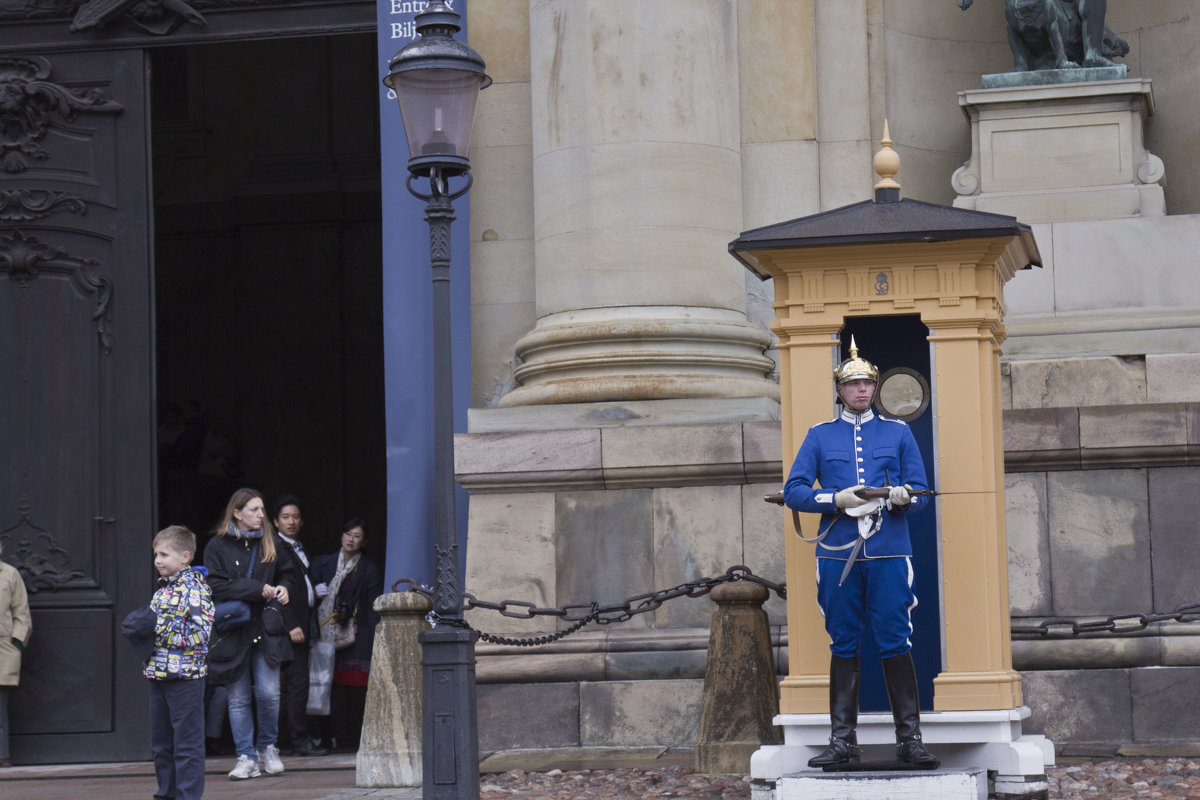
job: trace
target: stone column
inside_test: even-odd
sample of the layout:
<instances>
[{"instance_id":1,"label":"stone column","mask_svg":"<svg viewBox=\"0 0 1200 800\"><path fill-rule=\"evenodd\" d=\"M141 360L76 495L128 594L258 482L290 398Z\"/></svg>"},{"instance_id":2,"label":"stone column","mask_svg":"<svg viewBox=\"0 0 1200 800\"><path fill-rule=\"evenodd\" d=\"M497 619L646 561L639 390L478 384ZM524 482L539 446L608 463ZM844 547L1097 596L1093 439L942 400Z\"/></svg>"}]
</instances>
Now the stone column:
<instances>
[{"instance_id":1,"label":"stone column","mask_svg":"<svg viewBox=\"0 0 1200 800\"><path fill-rule=\"evenodd\" d=\"M418 787L422 785L422 658L418 635L429 627L423 618L433 607L428 597L415 592L381 594L373 608L382 616L376 630L360 748L356 757L356 787Z\"/></svg>"},{"instance_id":2,"label":"stone column","mask_svg":"<svg viewBox=\"0 0 1200 800\"><path fill-rule=\"evenodd\" d=\"M681 398L778 396L777 387L765 377L774 367L763 352L770 344L769 334L746 321L744 278L725 251L742 221L736 6L723 0L665 0L617 3L588 0L533 0L530 11L537 324L518 343L517 389L501 399L501 406Z\"/></svg>"}]
</instances>

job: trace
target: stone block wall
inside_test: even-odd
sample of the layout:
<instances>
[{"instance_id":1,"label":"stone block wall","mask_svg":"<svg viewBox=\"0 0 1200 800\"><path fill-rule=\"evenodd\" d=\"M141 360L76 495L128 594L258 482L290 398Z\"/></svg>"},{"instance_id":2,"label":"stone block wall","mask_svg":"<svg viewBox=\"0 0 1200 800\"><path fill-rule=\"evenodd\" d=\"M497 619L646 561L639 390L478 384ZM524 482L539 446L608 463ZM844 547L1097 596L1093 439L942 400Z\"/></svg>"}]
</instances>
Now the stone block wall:
<instances>
[{"instance_id":1,"label":"stone block wall","mask_svg":"<svg viewBox=\"0 0 1200 800\"><path fill-rule=\"evenodd\" d=\"M771 582L784 583L783 512L761 498L780 489L780 431L778 419L713 422L695 413L695 403L602 404L570 408L571 428L520 430L525 411L492 412L478 427L495 427L499 417L515 428L462 435L455 440L458 478L471 493L466 588L486 601L521 600L541 608L571 606L573 614L586 613L591 602L610 608L642 595L725 574L731 566L742 565ZM716 607L707 596L679 597L622 622L589 626L560 640L530 648L481 642L476 649L481 751L522 747L631 746L692 747L698 732L710 620ZM523 620L482 608L468 612L468 621L479 630L519 641L566 630L571 621L538 614ZM767 603L776 660L786 667L784 600L775 596ZM539 409L537 424L553 425L554 409ZM656 415L670 406L669 421ZM590 427L575 427L583 415Z\"/></svg>"},{"instance_id":2,"label":"stone block wall","mask_svg":"<svg viewBox=\"0 0 1200 800\"><path fill-rule=\"evenodd\" d=\"M495 430L458 437L456 459L460 479L472 493L467 588L485 600L522 599L543 608L598 601L603 605L717 574L738 563L775 582L784 580L782 511L760 499L779 488L783 468L778 420L716 422L697 419L669 422L640 407L611 405L574 413L572 426L548 430ZM1191 498L1200 495L1200 355L1149 356L1006 362L1002 365L1010 603L1014 628L1033 627L1054 616L1093 621L1130 614L1171 611L1182 604L1200 602L1200 583ZM530 648L480 643L478 667L481 749L563 746L692 746L696 737L711 614L716 606L706 598L680 598L623 623L589 627L559 641ZM1024 701L1033 711L1026 732L1046 734L1066 752L1135 752L1180 743L1200 746L1200 723L1187 711L1200 666L1200 623L1162 622L1137 630L1087 635L1013 636L1014 665L1022 673ZM570 623L547 615L521 620L478 609L467 616L476 628L516 639L563 631ZM767 603L779 674L787 674L784 602L775 597Z\"/></svg>"},{"instance_id":3,"label":"stone block wall","mask_svg":"<svg viewBox=\"0 0 1200 800\"><path fill-rule=\"evenodd\" d=\"M1195 515L1188 511L1189 500L1200 492L1200 355L1178 354L1005 363L1004 431L1010 600L1014 624L1013 660L1022 677L1025 701L1033 711L1027 730L1047 735L1067 753L1144 752L1171 746L1200 746L1200 725L1189 712L1200 671L1200 624L1168 621L1140 628L1137 614L1168 613L1182 605L1200 602ZM1022 636L1019 627L1035 627L1053 617L1105 623L1109 617L1125 618L1121 632L1072 636L1060 625L1050 637Z\"/></svg>"}]
</instances>

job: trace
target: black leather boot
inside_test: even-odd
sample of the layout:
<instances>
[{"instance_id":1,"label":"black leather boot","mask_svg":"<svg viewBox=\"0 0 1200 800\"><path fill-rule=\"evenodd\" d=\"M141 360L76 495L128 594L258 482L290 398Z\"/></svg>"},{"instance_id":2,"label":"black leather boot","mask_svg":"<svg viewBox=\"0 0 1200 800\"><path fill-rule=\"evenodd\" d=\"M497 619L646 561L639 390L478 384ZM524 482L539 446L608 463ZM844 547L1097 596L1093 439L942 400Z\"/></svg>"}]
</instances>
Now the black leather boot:
<instances>
[{"instance_id":1,"label":"black leather boot","mask_svg":"<svg viewBox=\"0 0 1200 800\"><path fill-rule=\"evenodd\" d=\"M831 656L830 675L830 700L831 734L829 746L821 753L808 761L808 766L818 768L834 765L860 762L861 751L857 744L856 733L860 677L860 663L858 658Z\"/></svg>"},{"instance_id":2,"label":"black leather boot","mask_svg":"<svg viewBox=\"0 0 1200 800\"><path fill-rule=\"evenodd\" d=\"M910 652L903 655L882 660L887 691L896 727L897 757L901 761L921 769L936 769L941 762L924 748L921 738L919 716L919 698L915 669Z\"/></svg>"}]
</instances>

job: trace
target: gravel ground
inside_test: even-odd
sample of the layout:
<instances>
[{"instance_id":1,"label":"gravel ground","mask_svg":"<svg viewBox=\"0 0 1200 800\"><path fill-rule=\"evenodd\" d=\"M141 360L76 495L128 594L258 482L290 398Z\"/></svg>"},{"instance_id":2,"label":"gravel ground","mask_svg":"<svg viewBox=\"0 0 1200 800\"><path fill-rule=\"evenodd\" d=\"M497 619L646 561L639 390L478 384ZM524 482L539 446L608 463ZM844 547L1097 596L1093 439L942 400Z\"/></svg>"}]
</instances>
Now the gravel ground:
<instances>
[{"instance_id":1,"label":"gravel ground","mask_svg":"<svg viewBox=\"0 0 1200 800\"><path fill-rule=\"evenodd\" d=\"M577 763L552 769L550 763L536 768L503 770L507 764L481 774L481 800L705 800L748 800L751 786L746 775L698 775L690 768L690 753L675 753L662 758L674 758L675 763L663 763L654 757L632 764ZM1200 800L1200 755L1093 759L1067 758L1048 770L1049 800L1124 800L1128 798L1171 798L1177 800ZM354 759L347 755L295 760L284 776L267 776L245 784L222 779L227 764L209 765L208 795L216 798L280 798L284 800L420 800L421 787L402 789L354 789ZM0 797L6 800L48 800L84 796L94 800L124 800L152 788L152 767L147 763L132 764L19 767L0 771Z\"/></svg>"},{"instance_id":2,"label":"gravel ground","mask_svg":"<svg viewBox=\"0 0 1200 800\"><path fill-rule=\"evenodd\" d=\"M1172 798L1190 800L1200 800L1200 760L1189 758L1161 758L1132 758L1090 761L1056 766L1048 770L1050 797L1071 800L1086 798L1101 798L1105 800L1124 798Z\"/></svg>"},{"instance_id":3,"label":"gravel ground","mask_svg":"<svg viewBox=\"0 0 1200 800\"><path fill-rule=\"evenodd\" d=\"M637 800L653 798L748 798L751 792L748 778L738 775L695 775L691 769L678 767L662 769L642 769L632 768L564 770L555 769L542 772L509 771L504 773L483 775L481 783L481 800Z\"/></svg>"},{"instance_id":4,"label":"gravel ground","mask_svg":"<svg viewBox=\"0 0 1200 800\"><path fill-rule=\"evenodd\" d=\"M518 770L482 775L481 800L648 800L660 798L748 798L750 794L749 777L738 775L698 775L688 768L675 767L662 769L637 769L633 768L562 770L556 769L540 772ZM1078 761L1048 769L1050 800L1066 800L1140 798L1172 798L1176 800L1200 800L1200 759L1160 757Z\"/></svg>"}]
</instances>

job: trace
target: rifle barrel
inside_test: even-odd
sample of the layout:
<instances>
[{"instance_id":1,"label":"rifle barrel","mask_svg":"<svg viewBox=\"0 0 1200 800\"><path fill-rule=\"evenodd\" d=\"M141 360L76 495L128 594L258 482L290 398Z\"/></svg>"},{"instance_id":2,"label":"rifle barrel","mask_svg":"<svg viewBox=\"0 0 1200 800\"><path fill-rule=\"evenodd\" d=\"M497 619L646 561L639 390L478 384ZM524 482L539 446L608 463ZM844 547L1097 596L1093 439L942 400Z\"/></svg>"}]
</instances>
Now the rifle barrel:
<instances>
[{"instance_id":1,"label":"rifle barrel","mask_svg":"<svg viewBox=\"0 0 1200 800\"><path fill-rule=\"evenodd\" d=\"M866 487L857 492L858 496L867 499L886 499L890 493L890 487ZM763 501L783 506L785 502L783 492L777 492L763 496ZM910 496L934 496L938 495L938 491L931 489L925 489L923 490L909 490Z\"/></svg>"},{"instance_id":2,"label":"rifle barrel","mask_svg":"<svg viewBox=\"0 0 1200 800\"><path fill-rule=\"evenodd\" d=\"M890 487L867 487L855 493L860 497L867 499L885 499L889 497L890 491ZM910 496L935 496L938 494L936 490L929 489L921 490L910 490L909 491Z\"/></svg>"}]
</instances>

